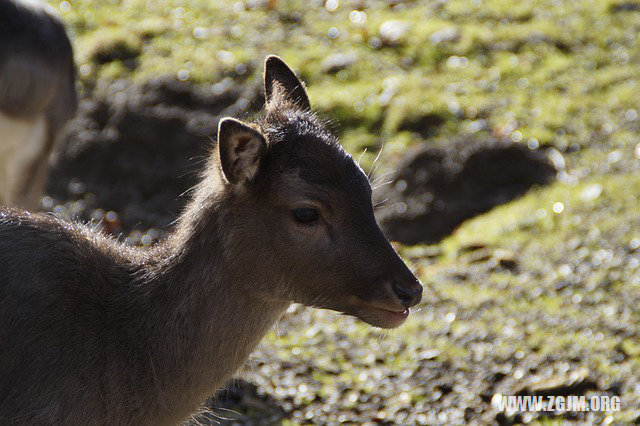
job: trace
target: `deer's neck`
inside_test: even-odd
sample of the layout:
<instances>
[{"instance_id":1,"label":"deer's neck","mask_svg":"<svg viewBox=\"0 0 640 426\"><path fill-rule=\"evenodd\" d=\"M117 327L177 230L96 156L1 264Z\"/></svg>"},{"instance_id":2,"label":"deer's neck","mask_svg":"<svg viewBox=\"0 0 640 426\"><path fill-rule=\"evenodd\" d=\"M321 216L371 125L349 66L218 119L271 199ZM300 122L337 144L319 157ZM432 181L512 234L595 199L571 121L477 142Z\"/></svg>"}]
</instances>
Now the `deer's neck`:
<instances>
[{"instance_id":1,"label":"deer's neck","mask_svg":"<svg viewBox=\"0 0 640 426\"><path fill-rule=\"evenodd\" d=\"M214 212L205 216L217 218L200 223L198 214L182 222L173 240L168 245L161 263L151 275L146 303L149 322L146 328L151 330L149 337L151 364L156 376L156 382L170 400L183 399L181 405L198 404L224 384L241 365L260 340L285 310L290 303L269 301L250 291L252 282L257 277L243 276L228 265L234 259L228 259L221 228L225 226L222 216Z\"/></svg>"}]
</instances>

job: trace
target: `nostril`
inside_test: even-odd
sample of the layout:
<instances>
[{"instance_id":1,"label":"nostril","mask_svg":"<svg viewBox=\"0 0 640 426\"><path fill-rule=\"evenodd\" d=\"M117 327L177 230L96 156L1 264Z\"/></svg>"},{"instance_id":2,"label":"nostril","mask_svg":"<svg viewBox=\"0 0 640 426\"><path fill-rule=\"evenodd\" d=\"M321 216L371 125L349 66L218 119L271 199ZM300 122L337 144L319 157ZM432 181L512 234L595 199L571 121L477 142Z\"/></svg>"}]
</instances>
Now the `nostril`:
<instances>
[{"instance_id":1,"label":"nostril","mask_svg":"<svg viewBox=\"0 0 640 426\"><path fill-rule=\"evenodd\" d=\"M392 287L394 291L404 305L408 307L414 305L414 301L421 295L422 291L421 286L415 287L406 287L394 282Z\"/></svg>"}]
</instances>

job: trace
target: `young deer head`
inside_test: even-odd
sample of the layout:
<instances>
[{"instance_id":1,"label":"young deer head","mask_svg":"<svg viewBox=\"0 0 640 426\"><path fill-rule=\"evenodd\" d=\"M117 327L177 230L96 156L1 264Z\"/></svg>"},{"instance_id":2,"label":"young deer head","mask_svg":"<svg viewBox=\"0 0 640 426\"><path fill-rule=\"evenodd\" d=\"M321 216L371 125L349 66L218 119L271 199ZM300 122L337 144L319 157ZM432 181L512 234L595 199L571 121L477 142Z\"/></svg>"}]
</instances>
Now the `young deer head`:
<instances>
[{"instance_id":1,"label":"young deer head","mask_svg":"<svg viewBox=\"0 0 640 426\"><path fill-rule=\"evenodd\" d=\"M228 202L227 229L235 230L227 235L224 247L238 273L251 278L252 287L246 291L274 301L292 301L315 307L330 309L355 316L372 325L388 328L396 327L406 319L410 308L420 302L422 289L418 280L403 262L380 230L374 218L370 185L366 175L312 112L304 85L281 59L271 55L265 62L265 90L266 104L264 117L254 124L247 124L231 118L222 119L218 132L218 154L213 163L216 186Z\"/></svg>"}]
</instances>

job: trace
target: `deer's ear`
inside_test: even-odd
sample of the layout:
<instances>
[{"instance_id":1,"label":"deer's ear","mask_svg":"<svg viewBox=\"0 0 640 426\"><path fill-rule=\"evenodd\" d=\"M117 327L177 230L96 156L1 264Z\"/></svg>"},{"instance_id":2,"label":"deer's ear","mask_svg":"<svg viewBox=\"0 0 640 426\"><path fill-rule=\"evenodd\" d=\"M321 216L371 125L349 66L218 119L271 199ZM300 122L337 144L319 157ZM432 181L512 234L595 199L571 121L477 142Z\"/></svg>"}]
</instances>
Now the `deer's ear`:
<instances>
[{"instance_id":1,"label":"deer's ear","mask_svg":"<svg viewBox=\"0 0 640 426\"><path fill-rule=\"evenodd\" d=\"M264 136L259 131L248 125L238 120L231 118L224 118L219 122L218 133L218 145L222 170L227 180L232 183L250 183L255 177L259 168L261 158L266 148L266 141Z\"/></svg>"},{"instance_id":2,"label":"deer's ear","mask_svg":"<svg viewBox=\"0 0 640 426\"><path fill-rule=\"evenodd\" d=\"M286 64L278 56L268 56L265 62L264 79L266 103L270 103L275 98L281 97L294 103L303 110L311 110L309 99L304 84Z\"/></svg>"}]
</instances>

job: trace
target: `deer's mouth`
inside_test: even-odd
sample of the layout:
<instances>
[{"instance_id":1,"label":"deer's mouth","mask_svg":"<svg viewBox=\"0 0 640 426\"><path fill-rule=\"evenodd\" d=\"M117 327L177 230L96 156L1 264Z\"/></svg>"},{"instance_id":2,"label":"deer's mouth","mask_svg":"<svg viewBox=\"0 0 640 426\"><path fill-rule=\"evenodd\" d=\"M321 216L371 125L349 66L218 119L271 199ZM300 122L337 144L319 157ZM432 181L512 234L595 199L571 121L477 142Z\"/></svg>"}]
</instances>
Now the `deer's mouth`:
<instances>
[{"instance_id":1,"label":"deer's mouth","mask_svg":"<svg viewBox=\"0 0 640 426\"><path fill-rule=\"evenodd\" d=\"M408 308L386 307L379 304L364 301L359 298L357 305L357 310L355 314L358 318L372 325L383 328L395 328L403 324L409 315L410 311Z\"/></svg>"}]
</instances>

